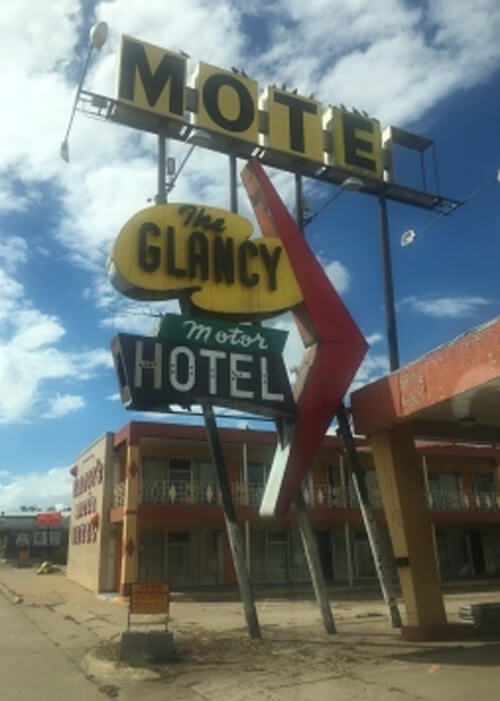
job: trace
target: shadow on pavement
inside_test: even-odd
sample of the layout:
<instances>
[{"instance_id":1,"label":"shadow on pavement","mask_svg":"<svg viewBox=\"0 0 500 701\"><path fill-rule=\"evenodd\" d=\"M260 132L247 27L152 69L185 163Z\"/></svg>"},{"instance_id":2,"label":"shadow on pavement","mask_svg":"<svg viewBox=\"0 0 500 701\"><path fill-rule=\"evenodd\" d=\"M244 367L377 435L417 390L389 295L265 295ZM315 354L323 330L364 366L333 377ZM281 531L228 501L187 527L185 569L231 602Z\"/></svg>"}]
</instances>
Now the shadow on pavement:
<instances>
[{"instance_id":1,"label":"shadow on pavement","mask_svg":"<svg viewBox=\"0 0 500 701\"><path fill-rule=\"evenodd\" d=\"M429 650L400 654L395 654L391 655L392 659L408 663L412 662L433 665L476 666L500 666L500 643L482 644L471 647L458 646L451 648L435 648Z\"/></svg>"}]
</instances>

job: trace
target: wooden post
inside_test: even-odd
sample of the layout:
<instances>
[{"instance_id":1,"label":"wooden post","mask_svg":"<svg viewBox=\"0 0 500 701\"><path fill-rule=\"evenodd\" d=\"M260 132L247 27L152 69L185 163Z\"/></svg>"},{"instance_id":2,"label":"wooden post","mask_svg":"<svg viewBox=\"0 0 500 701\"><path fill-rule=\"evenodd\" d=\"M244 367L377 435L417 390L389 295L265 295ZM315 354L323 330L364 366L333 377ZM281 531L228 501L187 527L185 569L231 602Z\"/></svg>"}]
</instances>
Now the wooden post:
<instances>
[{"instance_id":1,"label":"wooden post","mask_svg":"<svg viewBox=\"0 0 500 701\"><path fill-rule=\"evenodd\" d=\"M260 638L261 634L253 594L246 564L242 536L237 521L235 510L225 467L225 463L214 414L211 406L207 404L202 404L203 411L213 463L216 469L219 486L221 492L227 535L231 550L237 579L249 633L252 638Z\"/></svg>"}]
</instances>

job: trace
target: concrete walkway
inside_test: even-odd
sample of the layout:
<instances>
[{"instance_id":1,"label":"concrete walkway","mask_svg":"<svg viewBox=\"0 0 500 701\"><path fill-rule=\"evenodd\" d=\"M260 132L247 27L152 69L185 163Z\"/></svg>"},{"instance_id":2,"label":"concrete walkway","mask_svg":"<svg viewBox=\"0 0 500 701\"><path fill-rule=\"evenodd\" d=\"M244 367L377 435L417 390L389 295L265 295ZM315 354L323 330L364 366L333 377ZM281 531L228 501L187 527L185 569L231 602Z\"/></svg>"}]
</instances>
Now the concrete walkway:
<instances>
[{"instance_id":1,"label":"concrete walkway","mask_svg":"<svg viewBox=\"0 0 500 701\"><path fill-rule=\"evenodd\" d=\"M499 675L500 644L488 640L462 643L417 644L402 642L398 632L390 628L382 601L370 599L363 591L357 601L354 594L337 593L332 607L339 634L331 636L324 633L317 607L312 601L263 600L257 604L263 635L263 641L251 641L246 633L241 604L232 602L211 603L183 600L172 603L170 627L179 650L179 662L143 669L133 669L120 664L117 655L117 644L126 625L127 608L123 600L112 597L100 598L66 579L63 572L38 577L33 569L19 569L0 562L0 592L52 643L105 693L123 700L130 698L155 699L183 700L288 701L302 699L328 700L381 699L469 699L489 701L496 698ZM449 620L457 620L458 607L465 603L500 600L500 591L447 594L445 598Z\"/></svg>"}]
</instances>

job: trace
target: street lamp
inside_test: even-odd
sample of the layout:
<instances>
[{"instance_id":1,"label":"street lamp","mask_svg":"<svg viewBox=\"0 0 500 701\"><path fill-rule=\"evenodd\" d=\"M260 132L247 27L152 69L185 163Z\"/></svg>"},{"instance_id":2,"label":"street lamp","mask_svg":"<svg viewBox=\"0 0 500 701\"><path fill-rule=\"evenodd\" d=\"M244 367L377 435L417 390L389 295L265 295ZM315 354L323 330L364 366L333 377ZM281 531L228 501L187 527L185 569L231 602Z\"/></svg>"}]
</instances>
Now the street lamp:
<instances>
[{"instance_id":1,"label":"street lamp","mask_svg":"<svg viewBox=\"0 0 500 701\"><path fill-rule=\"evenodd\" d=\"M343 439L353 480L376 569L384 599L388 606L393 627L401 627L401 619L389 573L388 563L381 547L363 471L361 466L343 400L338 409L337 417L339 432ZM388 324L388 335L391 363L399 364L395 331L394 302L392 292L392 276L388 243L388 229L385 196L379 195L381 211L381 237L383 254L384 286L386 293L386 312L391 318L391 325ZM350 176L343 180L339 188L314 214L307 218L303 217L304 202L301 175L297 172L295 176L296 188L296 220L301 231L330 204L347 190L360 191L365 188L365 183L360 177ZM302 492L300 489L294 502L299 519L303 518L307 529L306 508ZM386 292L391 290L391 296Z\"/></svg>"},{"instance_id":2,"label":"street lamp","mask_svg":"<svg viewBox=\"0 0 500 701\"><path fill-rule=\"evenodd\" d=\"M469 202L475 197L486 189L500 181L500 169L497 169L495 177L478 188L462 201L457 203L441 213L417 231L410 229L404 232L400 242L402 247L406 247L412 244L419 235L439 221L444 217L448 216Z\"/></svg>"},{"instance_id":3,"label":"street lamp","mask_svg":"<svg viewBox=\"0 0 500 701\"><path fill-rule=\"evenodd\" d=\"M379 227L381 251L386 320L386 334L389 354L390 370L393 371L399 368L399 355L397 335L392 268L390 249L386 196L382 191L377 197L379 204ZM300 176L296 177L297 220L302 228L307 226L323 211L346 191L362 191L365 187L364 181L356 176L348 176L340 185L340 189L333 194L316 212L307 218L303 217L301 201L302 195Z\"/></svg>"},{"instance_id":4,"label":"street lamp","mask_svg":"<svg viewBox=\"0 0 500 701\"><path fill-rule=\"evenodd\" d=\"M99 22L92 27L89 35L90 41L87 55L83 70L76 93L69 121L65 135L60 147L60 156L67 164L69 161L69 143L68 141L71 128L74 118L79 98L88 69L92 53L94 49L100 50L106 41L108 34L108 27L106 22Z\"/></svg>"},{"instance_id":5,"label":"street lamp","mask_svg":"<svg viewBox=\"0 0 500 701\"><path fill-rule=\"evenodd\" d=\"M400 367L397 333L392 266L390 249L389 228L387 210L387 204L385 194L381 193L378 195L379 211L379 231L382 261L382 271L384 291L386 322L386 335L389 353L389 365L391 373Z\"/></svg>"},{"instance_id":6,"label":"street lamp","mask_svg":"<svg viewBox=\"0 0 500 701\"><path fill-rule=\"evenodd\" d=\"M334 201L342 195L346 191L359 191L363 189L364 185L363 181L359 178L354 176L350 176L343 181L340 185L340 190L336 191L317 211L308 217L302 217L302 223L303 227L307 226L323 211Z\"/></svg>"}]
</instances>

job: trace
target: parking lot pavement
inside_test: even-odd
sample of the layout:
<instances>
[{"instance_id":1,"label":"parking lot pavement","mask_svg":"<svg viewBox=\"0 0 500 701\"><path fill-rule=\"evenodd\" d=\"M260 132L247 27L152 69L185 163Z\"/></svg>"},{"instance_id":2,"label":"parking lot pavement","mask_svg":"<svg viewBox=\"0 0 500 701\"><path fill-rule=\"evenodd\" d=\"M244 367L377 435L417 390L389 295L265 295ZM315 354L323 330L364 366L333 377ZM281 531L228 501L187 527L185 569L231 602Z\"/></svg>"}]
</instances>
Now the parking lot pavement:
<instances>
[{"instance_id":1,"label":"parking lot pavement","mask_svg":"<svg viewBox=\"0 0 500 701\"><path fill-rule=\"evenodd\" d=\"M499 677L500 645L492 641L453 643L409 643L401 640L399 632L390 627L383 602L372 592L334 592L333 611L338 631L337 635L327 635L323 629L319 612L312 600L267 599L258 601L257 608L263 634L262 641L251 640L246 632L241 604L237 602L174 600L171 606L171 628L179 653L179 661L140 670L121 665L118 658L118 642L126 625L127 607L124 600L110 595L99 597L65 578L64 572L38 577L33 569L19 569L0 562L0 588L53 643L61 647L72 661L106 687L119 690L119 698L125 700L140 692L142 699L164 698L158 692L168 686L169 699L266 699L270 701L293 701L297 699L331 699L334 692L341 701L362 697L366 699L457 699L473 697L475 701L491 701L491 685ZM464 604L500 600L500 591L490 588L484 591L455 591L445 596L449 620L457 620L459 607Z\"/></svg>"}]
</instances>

